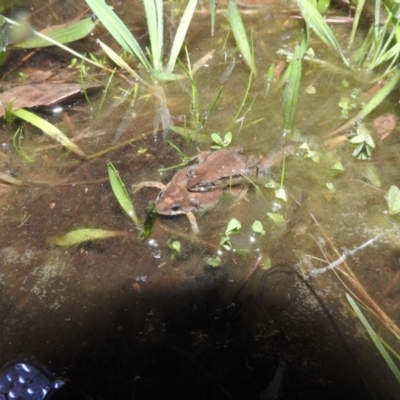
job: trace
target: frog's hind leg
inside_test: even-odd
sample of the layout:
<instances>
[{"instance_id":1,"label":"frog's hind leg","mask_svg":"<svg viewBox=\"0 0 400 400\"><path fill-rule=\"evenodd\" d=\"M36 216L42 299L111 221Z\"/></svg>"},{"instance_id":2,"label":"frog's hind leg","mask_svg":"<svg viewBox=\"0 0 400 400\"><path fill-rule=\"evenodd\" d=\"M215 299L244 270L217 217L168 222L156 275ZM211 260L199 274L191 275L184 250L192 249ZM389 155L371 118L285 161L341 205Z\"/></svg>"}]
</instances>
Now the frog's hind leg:
<instances>
[{"instance_id":1,"label":"frog's hind leg","mask_svg":"<svg viewBox=\"0 0 400 400\"><path fill-rule=\"evenodd\" d=\"M132 185L133 193L135 193L139 190L143 188L152 187L157 188L161 190L164 190L166 186L162 183L157 181L145 181L138 184L134 184Z\"/></svg>"}]
</instances>

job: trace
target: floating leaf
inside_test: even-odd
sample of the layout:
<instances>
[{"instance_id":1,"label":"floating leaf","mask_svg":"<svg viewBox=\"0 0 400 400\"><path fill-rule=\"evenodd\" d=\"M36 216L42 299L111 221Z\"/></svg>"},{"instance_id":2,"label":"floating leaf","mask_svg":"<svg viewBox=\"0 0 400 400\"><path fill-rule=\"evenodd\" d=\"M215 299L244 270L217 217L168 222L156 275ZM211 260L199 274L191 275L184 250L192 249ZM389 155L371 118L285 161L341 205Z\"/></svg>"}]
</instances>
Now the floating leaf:
<instances>
[{"instance_id":1,"label":"floating leaf","mask_svg":"<svg viewBox=\"0 0 400 400\"><path fill-rule=\"evenodd\" d=\"M281 214L277 213L272 213L268 212L267 214L270 219L275 223L279 225L284 225L285 223L284 217Z\"/></svg>"},{"instance_id":2,"label":"floating leaf","mask_svg":"<svg viewBox=\"0 0 400 400\"><path fill-rule=\"evenodd\" d=\"M26 121L40 129L46 134L60 143L71 151L83 158L87 158L84 152L74 143L57 128L52 124L31 112L23 109L20 109L12 112L17 117Z\"/></svg>"},{"instance_id":3,"label":"floating leaf","mask_svg":"<svg viewBox=\"0 0 400 400\"><path fill-rule=\"evenodd\" d=\"M396 186L392 185L387 193L385 197L387 201L390 215L394 215L400 213L400 189Z\"/></svg>"},{"instance_id":4,"label":"floating leaf","mask_svg":"<svg viewBox=\"0 0 400 400\"><path fill-rule=\"evenodd\" d=\"M331 169L339 171L345 171L345 169L341 162L339 161L337 161L331 168Z\"/></svg>"},{"instance_id":5,"label":"floating leaf","mask_svg":"<svg viewBox=\"0 0 400 400\"><path fill-rule=\"evenodd\" d=\"M226 236L222 238L220 242L220 245L226 249L228 251L232 250L233 246L233 245L229 237L227 236Z\"/></svg>"},{"instance_id":6,"label":"floating leaf","mask_svg":"<svg viewBox=\"0 0 400 400\"><path fill-rule=\"evenodd\" d=\"M113 237L126 236L130 235L130 233L126 232L106 230L100 229L91 229L88 228L84 229L80 229L72 231L64 235L49 238L49 242L58 246L67 247L77 245L82 243L86 241L102 239Z\"/></svg>"},{"instance_id":7,"label":"floating leaf","mask_svg":"<svg viewBox=\"0 0 400 400\"><path fill-rule=\"evenodd\" d=\"M121 178L120 177L118 172L112 164L112 163L108 162L107 167L110 181L113 192L119 203L124 210L132 220L136 226L136 227L140 228L141 226L133 205L125 186Z\"/></svg>"},{"instance_id":8,"label":"floating leaf","mask_svg":"<svg viewBox=\"0 0 400 400\"><path fill-rule=\"evenodd\" d=\"M232 217L228 224L225 234L228 235L239 232L241 228L241 223L237 219L233 218Z\"/></svg>"},{"instance_id":9,"label":"floating leaf","mask_svg":"<svg viewBox=\"0 0 400 400\"><path fill-rule=\"evenodd\" d=\"M287 202L287 197L285 189L281 187L282 188L277 189L275 192L275 194L276 198L277 198L286 202Z\"/></svg>"},{"instance_id":10,"label":"floating leaf","mask_svg":"<svg viewBox=\"0 0 400 400\"><path fill-rule=\"evenodd\" d=\"M262 224L259 220L256 220L252 225L251 229L252 227L253 232L263 235L265 234L265 231Z\"/></svg>"},{"instance_id":11,"label":"floating leaf","mask_svg":"<svg viewBox=\"0 0 400 400\"><path fill-rule=\"evenodd\" d=\"M177 253L180 254L181 250L181 242L179 241L171 241L173 242L169 243L168 247L172 249Z\"/></svg>"},{"instance_id":12,"label":"floating leaf","mask_svg":"<svg viewBox=\"0 0 400 400\"><path fill-rule=\"evenodd\" d=\"M218 133L213 133L211 134L211 138L216 145L211 146L212 149L219 149L223 147L226 147L230 145L232 141L232 134L231 132L227 132L224 136L223 140L221 137Z\"/></svg>"},{"instance_id":13,"label":"floating leaf","mask_svg":"<svg viewBox=\"0 0 400 400\"><path fill-rule=\"evenodd\" d=\"M209 267L216 268L220 267L222 265L222 261L220 257L218 256L214 257L206 257L204 260Z\"/></svg>"}]
</instances>

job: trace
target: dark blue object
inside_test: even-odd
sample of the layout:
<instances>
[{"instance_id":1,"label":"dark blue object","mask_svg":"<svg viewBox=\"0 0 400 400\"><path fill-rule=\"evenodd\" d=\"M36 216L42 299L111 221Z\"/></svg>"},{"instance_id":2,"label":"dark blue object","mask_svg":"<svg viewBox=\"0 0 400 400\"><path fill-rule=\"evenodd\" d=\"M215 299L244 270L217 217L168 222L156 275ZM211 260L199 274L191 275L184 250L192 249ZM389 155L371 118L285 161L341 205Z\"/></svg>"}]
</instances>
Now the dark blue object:
<instances>
[{"instance_id":1,"label":"dark blue object","mask_svg":"<svg viewBox=\"0 0 400 400\"><path fill-rule=\"evenodd\" d=\"M32 361L18 360L6 364L0 371L0 400L44 400L54 392L63 386L65 382L59 378L54 377L44 366Z\"/></svg>"}]
</instances>

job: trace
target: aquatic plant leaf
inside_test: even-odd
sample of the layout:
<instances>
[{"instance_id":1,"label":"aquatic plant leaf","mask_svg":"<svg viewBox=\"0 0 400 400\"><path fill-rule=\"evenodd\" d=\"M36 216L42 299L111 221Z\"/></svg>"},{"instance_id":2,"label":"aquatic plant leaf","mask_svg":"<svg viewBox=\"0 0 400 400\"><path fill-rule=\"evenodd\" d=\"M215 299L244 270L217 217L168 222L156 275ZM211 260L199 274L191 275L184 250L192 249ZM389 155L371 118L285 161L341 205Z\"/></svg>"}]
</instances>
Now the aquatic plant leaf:
<instances>
[{"instance_id":1,"label":"aquatic plant leaf","mask_svg":"<svg viewBox=\"0 0 400 400\"><path fill-rule=\"evenodd\" d=\"M331 168L332 170L341 171L345 171L345 169L343 165L340 161L337 161Z\"/></svg>"},{"instance_id":2,"label":"aquatic plant leaf","mask_svg":"<svg viewBox=\"0 0 400 400\"><path fill-rule=\"evenodd\" d=\"M151 201L148 206L144 223L143 230L139 237L142 241L146 239L153 233L154 229L155 222L157 214L156 210L156 206L154 201Z\"/></svg>"},{"instance_id":3,"label":"aquatic plant leaf","mask_svg":"<svg viewBox=\"0 0 400 400\"><path fill-rule=\"evenodd\" d=\"M222 265L222 261L220 257L218 256L214 257L205 257L204 261L206 262L207 266L214 268L217 268L221 266Z\"/></svg>"},{"instance_id":4,"label":"aquatic plant leaf","mask_svg":"<svg viewBox=\"0 0 400 400\"><path fill-rule=\"evenodd\" d=\"M233 234L239 232L242 226L241 225L240 221L234 218L230 218L232 219L228 222L227 230L226 228L225 234L228 236L231 234Z\"/></svg>"},{"instance_id":5,"label":"aquatic plant leaf","mask_svg":"<svg viewBox=\"0 0 400 400\"><path fill-rule=\"evenodd\" d=\"M212 141L216 144L211 146L212 149L220 149L220 148L229 146L232 141L232 139L233 137L231 132L227 132L224 136L224 138L220 138L222 137L217 133L213 133L212 132L211 137Z\"/></svg>"},{"instance_id":6,"label":"aquatic plant leaf","mask_svg":"<svg viewBox=\"0 0 400 400\"><path fill-rule=\"evenodd\" d=\"M392 185L387 193L385 197L387 201L389 210L389 215L394 215L400 213L400 190L397 186L393 185Z\"/></svg>"},{"instance_id":7,"label":"aquatic plant leaf","mask_svg":"<svg viewBox=\"0 0 400 400\"><path fill-rule=\"evenodd\" d=\"M151 57L153 64L153 70L160 70L162 67L162 63L161 56L162 58L163 38L163 0L143 0L150 42L151 52Z\"/></svg>"},{"instance_id":8,"label":"aquatic plant leaf","mask_svg":"<svg viewBox=\"0 0 400 400\"><path fill-rule=\"evenodd\" d=\"M256 72L253 55L251 49L246 33L240 13L237 5L235 0L228 0L228 17L232 31L239 49L244 59L250 68L253 74L257 73Z\"/></svg>"},{"instance_id":9,"label":"aquatic plant leaf","mask_svg":"<svg viewBox=\"0 0 400 400\"><path fill-rule=\"evenodd\" d=\"M175 133L181 135L183 138L195 141L195 142L204 143L209 143L210 136L206 135L198 132L192 129L190 129L186 127L181 127L172 125L168 128L171 130Z\"/></svg>"},{"instance_id":10,"label":"aquatic plant leaf","mask_svg":"<svg viewBox=\"0 0 400 400\"><path fill-rule=\"evenodd\" d=\"M180 254L181 250L181 242L176 240L168 244L168 247L175 251L176 253Z\"/></svg>"},{"instance_id":11,"label":"aquatic plant leaf","mask_svg":"<svg viewBox=\"0 0 400 400\"><path fill-rule=\"evenodd\" d=\"M113 192L119 203L123 209L128 215L132 220L136 226L136 227L141 228L141 225L137 216L132 202L126 189L125 185L122 180L118 172L113 165L109 162L107 162L107 168L109 176L110 182Z\"/></svg>"},{"instance_id":12,"label":"aquatic plant leaf","mask_svg":"<svg viewBox=\"0 0 400 400\"><path fill-rule=\"evenodd\" d=\"M347 293L346 294L347 299L357 316L360 321L363 325L382 357L385 361L387 365L390 369L398 382L400 384L400 371L387 351L384 346L381 339L372 327L353 298Z\"/></svg>"},{"instance_id":13,"label":"aquatic plant leaf","mask_svg":"<svg viewBox=\"0 0 400 400\"><path fill-rule=\"evenodd\" d=\"M94 28L97 22L90 17L79 21L50 27L40 33L62 44L66 44L75 41L79 40L87 36ZM13 45L14 48L26 49L33 48L53 46L55 44L50 42L43 37L34 36L34 37L19 43Z\"/></svg>"},{"instance_id":14,"label":"aquatic plant leaf","mask_svg":"<svg viewBox=\"0 0 400 400\"><path fill-rule=\"evenodd\" d=\"M211 34L212 38L214 36L215 28L215 21L217 10L217 0L209 0L210 13L211 23Z\"/></svg>"},{"instance_id":15,"label":"aquatic plant leaf","mask_svg":"<svg viewBox=\"0 0 400 400\"><path fill-rule=\"evenodd\" d=\"M187 77L183 74L177 74L170 72L163 71L159 71L153 70L155 71L151 71L151 75L157 80L164 81L175 81L184 79Z\"/></svg>"},{"instance_id":16,"label":"aquatic plant leaf","mask_svg":"<svg viewBox=\"0 0 400 400\"><path fill-rule=\"evenodd\" d=\"M87 157L85 153L56 127L52 124L31 112L24 109L14 110L13 114L17 117L35 126L41 130L46 134L79 156L86 159Z\"/></svg>"},{"instance_id":17,"label":"aquatic plant leaf","mask_svg":"<svg viewBox=\"0 0 400 400\"><path fill-rule=\"evenodd\" d=\"M87 241L95 240L104 239L112 237L125 236L130 235L130 233L126 232L106 230L100 229L94 229L87 228L83 229L80 229L69 232L61 236L50 237L48 240L49 242L58 246L64 247L68 247L77 245Z\"/></svg>"},{"instance_id":18,"label":"aquatic plant leaf","mask_svg":"<svg viewBox=\"0 0 400 400\"><path fill-rule=\"evenodd\" d=\"M194 13L197 4L197 0L189 0L184 12L181 18L180 23L176 32L175 36L170 53L168 63L166 69L167 72L172 72L175 66L177 58L182 47L184 41L186 37L186 34Z\"/></svg>"},{"instance_id":19,"label":"aquatic plant leaf","mask_svg":"<svg viewBox=\"0 0 400 400\"><path fill-rule=\"evenodd\" d=\"M98 42L103 50L112 61L117 65L129 73L142 83L147 86L150 87L150 85L139 76L123 59L108 46L100 40L98 40Z\"/></svg>"},{"instance_id":20,"label":"aquatic plant leaf","mask_svg":"<svg viewBox=\"0 0 400 400\"><path fill-rule=\"evenodd\" d=\"M282 215L278 213L274 213L268 212L267 214L270 219L275 223L279 225L285 225L285 221L283 216Z\"/></svg>"},{"instance_id":21,"label":"aquatic plant leaf","mask_svg":"<svg viewBox=\"0 0 400 400\"><path fill-rule=\"evenodd\" d=\"M284 96L284 120L283 124L284 134L288 134L292 131L296 114L298 101L300 92L300 88L302 69L302 51L300 46L296 45L294 53L289 69L288 84L287 84Z\"/></svg>"},{"instance_id":22,"label":"aquatic plant leaf","mask_svg":"<svg viewBox=\"0 0 400 400\"><path fill-rule=\"evenodd\" d=\"M138 43L127 27L105 2L104 0L85 0L86 2L96 15L110 34L120 45L120 46L130 54L134 55L146 69L148 72L152 69L150 64Z\"/></svg>"},{"instance_id":23,"label":"aquatic plant leaf","mask_svg":"<svg viewBox=\"0 0 400 400\"><path fill-rule=\"evenodd\" d=\"M287 202L287 197L286 192L284 188L281 187L275 191L275 194L276 198L277 198L286 202Z\"/></svg>"},{"instance_id":24,"label":"aquatic plant leaf","mask_svg":"<svg viewBox=\"0 0 400 400\"><path fill-rule=\"evenodd\" d=\"M3 15L0 15L0 52L5 52L9 43L10 43L9 29L9 25L6 19Z\"/></svg>"},{"instance_id":25,"label":"aquatic plant leaf","mask_svg":"<svg viewBox=\"0 0 400 400\"><path fill-rule=\"evenodd\" d=\"M256 220L252 225L251 230L252 228L253 232L263 235L265 234L265 231L262 224L259 220Z\"/></svg>"},{"instance_id":26,"label":"aquatic plant leaf","mask_svg":"<svg viewBox=\"0 0 400 400\"><path fill-rule=\"evenodd\" d=\"M326 45L330 46L338 52L346 66L349 66L349 62L344 55L341 48L332 31L316 8L309 0L298 0L299 7L303 17L310 29L312 29Z\"/></svg>"},{"instance_id":27,"label":"aquatic plant leaf","mask_svg":"<svg viewBox=\"0 0 400 400\"><path fill-rule=\"evenodd\" d=\"M354 21L353 21L351 34L349 42L349 47L353 43L358 27L361 15L363 9L365 4L365 0L358 0L356 4L356 11L354 17Z\"/></svg>"},{"instance_id":28,"label":"aquatic plant leaf","mask_svg":"<svg viewBox=\"0 0 400 400\"><path fill-rule=\"evenodd\" d=\"M229 237L230 236L226 236L222 238L220 242L220 245L228 251L231 251L233 247L233 245Z\"/></svg>"}]
</instances>

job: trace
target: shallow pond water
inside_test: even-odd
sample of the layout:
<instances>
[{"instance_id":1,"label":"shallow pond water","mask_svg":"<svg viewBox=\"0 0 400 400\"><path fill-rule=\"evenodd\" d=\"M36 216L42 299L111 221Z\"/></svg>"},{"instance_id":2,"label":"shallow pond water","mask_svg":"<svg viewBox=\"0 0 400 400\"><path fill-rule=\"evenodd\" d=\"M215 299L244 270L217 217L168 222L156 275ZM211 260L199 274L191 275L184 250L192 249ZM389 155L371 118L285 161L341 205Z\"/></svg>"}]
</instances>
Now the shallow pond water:
<instances>
[{"instance_id":1,"label":"shallow pond water","mask_svg":"<svg viewBox=\"0 0 400 400\"><path fill-rule=\"evenodd\" d=\"M399 185L398 164L398 127L384 142L379 140L370 160L360 161L351 156L355 146L348 142L335 143L328 134L344 122L338 103L343 96L350 97L355 87L365 93L371 86L370 80L347 71L338 72L304 61L302 87L295 127L299 133L297 142L283 135L283 89L275 85L265 97L263 76L271 64L285 60L276 51L293 49L301 34L301 23L289 18L283 7L271 5L259 8L245 8L242 16L248 31L253 30L257 70L247 101L237 116L249 78L249 70L236 51L232 36L225 42L228 26L223 6L218 14L216 36L210 41L209 14L201 6L189 33L187 44L192 64L213 50L213 56L195 74L201 113L208 111L222 85L221 97L200 133L208 139L206 143L177 135L170 129L160 130L160 115L170 115L169 124L182 127L191 123L191 88L188 80L155 84L151 90L141 87L135 100L133 94L123 95L121 88L130 89L125 81L115 76L100 113L98 98L90 109L83 101L55 116L45 115L64 130L74 126L77 142L89 157L85 162L55 145L31 128L24 136L23 149L36 160L27 164L12 145L13 130L4 127L1 133L3 170L25 182L22 186L2 185L0 245L0 313L3 317L0 360L3 364L19 356L32 356L95 398L275 399L400 398L398 385L350 308L345 297L346 291L389 318L386 322L398 335L399 311L398 219L388 216L385 194L391 185ZM127 186L140 219L144 219L148 202L157 196L159 189L147 188L133 194L130 186L145 181L168 182L177 170L158 171L182 162L177 151L167 143L171 141L186 155L195 156L198 150L209 150L212 132L233 132L233 145L243 147L244 154L267 158L292 142L294 151L285 158L283 183L289 199L285 203L261 180L250 186L245 199L229 207L223 202L197 219L201 234L194 236L186 216L158 217L152 236L141 242L137 230L116 201L108 180L106 161L111 161ZM68 248L54 246L50 239L79 228L97 228L124 232L124 236L88 242ZM116 3L115 10L135 33L146 41L143 15L133 15ZM243 229L231 237L233 249L228 252L219 244L232 217L240 221ZM395 349L398 345L379 319L364 311L376 330ZM366 122L369 127L374 117L389 112L398 113L395 98L387 100ZM314 37L311 43L318 57L343 67ZM100 27L82 44L97 52L95 39L99 36L112 45L112 41ZM272 166L267 177L280 183L283 166L281 159ZM217 268L208 267L205 259L220 256L223 264ZM250 229L255 220L261 220L266 234L260 235ZM266 214L278 212L284 217L285 224L275 224ZM179 254L170 244L175 241L182 245ZM339 160L345 171L331 169ZM311 150L319 154L319 162L312 161ZM334 262L344 255L342 263L333 269ZM140 2L131 3L135 9L142 10ZM109 76L99 76L104 85ZM332 269L317 274L329 264ZM310 150L299 148L306 142ZM63 5L54 3L54 11ZM44 62L43 54L35 62Z\"/></svg>"}]
</instances>

